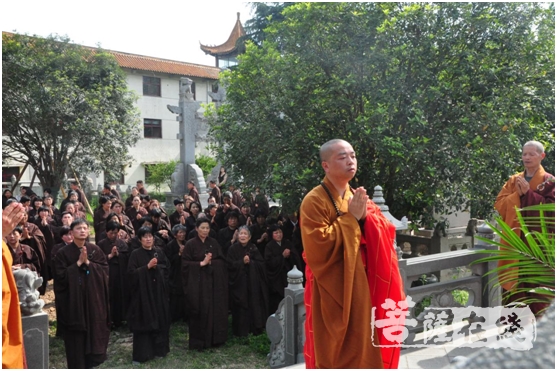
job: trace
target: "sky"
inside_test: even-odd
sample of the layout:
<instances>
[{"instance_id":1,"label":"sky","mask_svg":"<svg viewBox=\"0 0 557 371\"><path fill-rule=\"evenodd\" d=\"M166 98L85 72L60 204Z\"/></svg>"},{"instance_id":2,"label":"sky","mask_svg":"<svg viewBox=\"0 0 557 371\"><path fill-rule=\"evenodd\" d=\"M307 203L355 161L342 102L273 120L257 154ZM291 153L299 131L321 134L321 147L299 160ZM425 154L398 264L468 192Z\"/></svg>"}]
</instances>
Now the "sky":
<instances>
[{"instance_id":1,"label":"sky","mask_svg":"<svg viewBox=\"0 0 557 371\"><path fill-rule=\"evenodd\" d=\"M101 0L86 2L59 0L46 1L29 0L4 2L1 8L0 23L2 31L46 37L52 34L67 35L74 43L94 47L98 45L105 49L179 61L214 66L215 60L213 56L207 55L200 49L199 43L207 45L220 45L226 41L235 24L238 11L243 25L251 16L251 6L246 2L233 0L219 1L191 1L159 0L155 1Z\"/></svg>"}]
</instances>

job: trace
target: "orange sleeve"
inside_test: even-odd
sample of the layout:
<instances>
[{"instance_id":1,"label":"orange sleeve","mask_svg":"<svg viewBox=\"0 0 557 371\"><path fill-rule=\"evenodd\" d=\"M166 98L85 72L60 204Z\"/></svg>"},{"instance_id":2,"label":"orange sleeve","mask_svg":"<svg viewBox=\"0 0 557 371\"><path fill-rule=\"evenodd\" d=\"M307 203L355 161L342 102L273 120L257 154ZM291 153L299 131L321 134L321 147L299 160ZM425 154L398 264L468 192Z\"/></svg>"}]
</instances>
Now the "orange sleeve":
<instances>
[{"instance_id":1,"label":"orange sleeve","mask_svg":"<svg viewBox=\"0 0 557 371\"><path fill-rule=\"evenodd\" d=\"M18 293L14 277L12 273L12 258L8 246L2 241L2 261L3 265L2 272L2 368L16 368L21 369L24 367L23 358L23 340L21 316Z\"/></svg>"}]
</instances>

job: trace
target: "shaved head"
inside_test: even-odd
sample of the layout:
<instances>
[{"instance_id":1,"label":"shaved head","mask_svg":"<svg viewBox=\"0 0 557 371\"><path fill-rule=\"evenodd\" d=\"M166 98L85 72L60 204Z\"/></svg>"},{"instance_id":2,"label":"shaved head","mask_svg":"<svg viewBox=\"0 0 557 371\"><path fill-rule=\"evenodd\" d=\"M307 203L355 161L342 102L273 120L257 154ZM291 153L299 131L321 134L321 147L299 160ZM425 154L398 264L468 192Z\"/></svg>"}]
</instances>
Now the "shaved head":
<instances>
[{"instance_id":1,"label":"shaved head","mask_svg":"<svg viewBox=\"0 0 557 371\"><path fill-rule=\"evenodd\" d=\"M333 146L338 143L349 143L344 140L340 139L333 139L323 144L320 148L320 153L319 151L321 161L326 161L329 159L333 152L332 151Z\"/></svg>"}]
</instances>

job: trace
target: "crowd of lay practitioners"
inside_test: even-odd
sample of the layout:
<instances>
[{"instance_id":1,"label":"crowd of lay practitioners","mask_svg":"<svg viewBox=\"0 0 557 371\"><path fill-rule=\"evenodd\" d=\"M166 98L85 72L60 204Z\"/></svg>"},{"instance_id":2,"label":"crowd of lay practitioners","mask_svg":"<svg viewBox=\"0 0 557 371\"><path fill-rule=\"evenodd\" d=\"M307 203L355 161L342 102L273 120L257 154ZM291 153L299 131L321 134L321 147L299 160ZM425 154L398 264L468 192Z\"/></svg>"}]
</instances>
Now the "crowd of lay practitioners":
<instances>
[{"instance_id":1,"label":"crowd of lay practitioners","mask_svg":"<svg viewBox=\"0 0 557 371\"><path fill-rule=\"evenodd\" d=\"M295 265L303 272L301 237L295 212L283 217L276 207L270 207L266 196L257 189L255 194L244 195L232 185L223 193L227 175L221 171L218 181L211 181L208 207L202 210L198 192L193 182L188 183L188 194L174 201L175 212L168 213L158 200L150 197L142 181L138 181L125 200L108 183L101 192L97 209L93 213L93 226L89 225L85 216L87 201L77 182L72 182L70 190L57 209L54 205L50 190L45 188L42 198L27 187L22 187L19 196L14 197L9 190L3 191L3 208L17 201L27 212L5 238L13 260L12 269L29 268L44 279L39 291L44 296L48 280L52 279L57 320L57 336L64 339L68 368L89 368L97 366L106 360L110 331L127 325L133 335L132 361L136 364L158 357L164 357L169 351L169 331L172 322L185 321L189 329L189 350L200 350L224 344L227 340L230 315L234 337L263 333L267 318L277 310L287 284L287 274Z\"/></svg>"}]
</instances>

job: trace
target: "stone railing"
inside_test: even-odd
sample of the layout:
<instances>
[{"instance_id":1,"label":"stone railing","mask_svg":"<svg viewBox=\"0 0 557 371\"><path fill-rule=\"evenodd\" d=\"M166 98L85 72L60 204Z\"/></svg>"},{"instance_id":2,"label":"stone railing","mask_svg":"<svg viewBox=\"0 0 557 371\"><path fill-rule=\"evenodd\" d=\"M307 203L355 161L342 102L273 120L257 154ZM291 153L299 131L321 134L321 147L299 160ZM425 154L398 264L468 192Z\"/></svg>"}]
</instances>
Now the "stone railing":
<instances>
[{"instance_id":1,"label":"stone railing","mask_svg":"<svg viewBox=\"0 0 557 371\"><path fill-rule=\"evenodd\" d=\"M478 253L478 250L497 248L492 245L478 245L473 249L459 250L419 257L399 260L399 267L406 295L411 297L413 302L418 303L429 297L429 306L437 308L448 308L472 306L481 307L494 307L500 305L501 301L499 290L493 288L494 274L485 275L497 266L496 262L471 264L486 255ZM412 287L412 283L429 274L460 267L470 268L470 276L445 280L435 283ZM409 327L410 335L406 342L412 343L415 334L423 331L424 312L416 315L417 304L410 313L408 319L417 319L417 326ZM469 300L465 303L458 302L453 295L453 291L466 292Z\"/></svg>"},{"instance_id":2,"label":"stone railing","mask_svg":"<svg viewBox=\"0 0 557 371\"><path fill-rule=\"evenodd\" d=\"M495 268L496 263L471 264L483 256L477 251L497 248L478 241L472 249L457 250L420 257L399 260L399 267L406 295L411 296L413 302L418 303L427 298L431 298L430 307L444 308L472 306L485 307L494 307L500 305L500 292L489 286L490 280L494 278L493 274L483 277L488 272ZM280 303L276 313L268 317L266 329L271 342L271 347L268 359L271 368L277 368L289 366L303 362L303 345L305 341L304 326L305 319L304 292L302 285L302 273L295 268L288 274L288 286L285 290L285 297ZM458 267L466 267L470 269L471 276L444 280L440 282L415 287L411 287L413 282L428 274ZM410 334L406 342L411 343L415 335L423 330L423 316L415 315L415 311L411 311L409 318L417 319L418 326L408 328ZM455 300L452 293L456 290L468 292L468 303L462 304ZM494 236L489 228L481 226L477 228L479 235L493 240Z\"/></svg>"}]
</instances>

